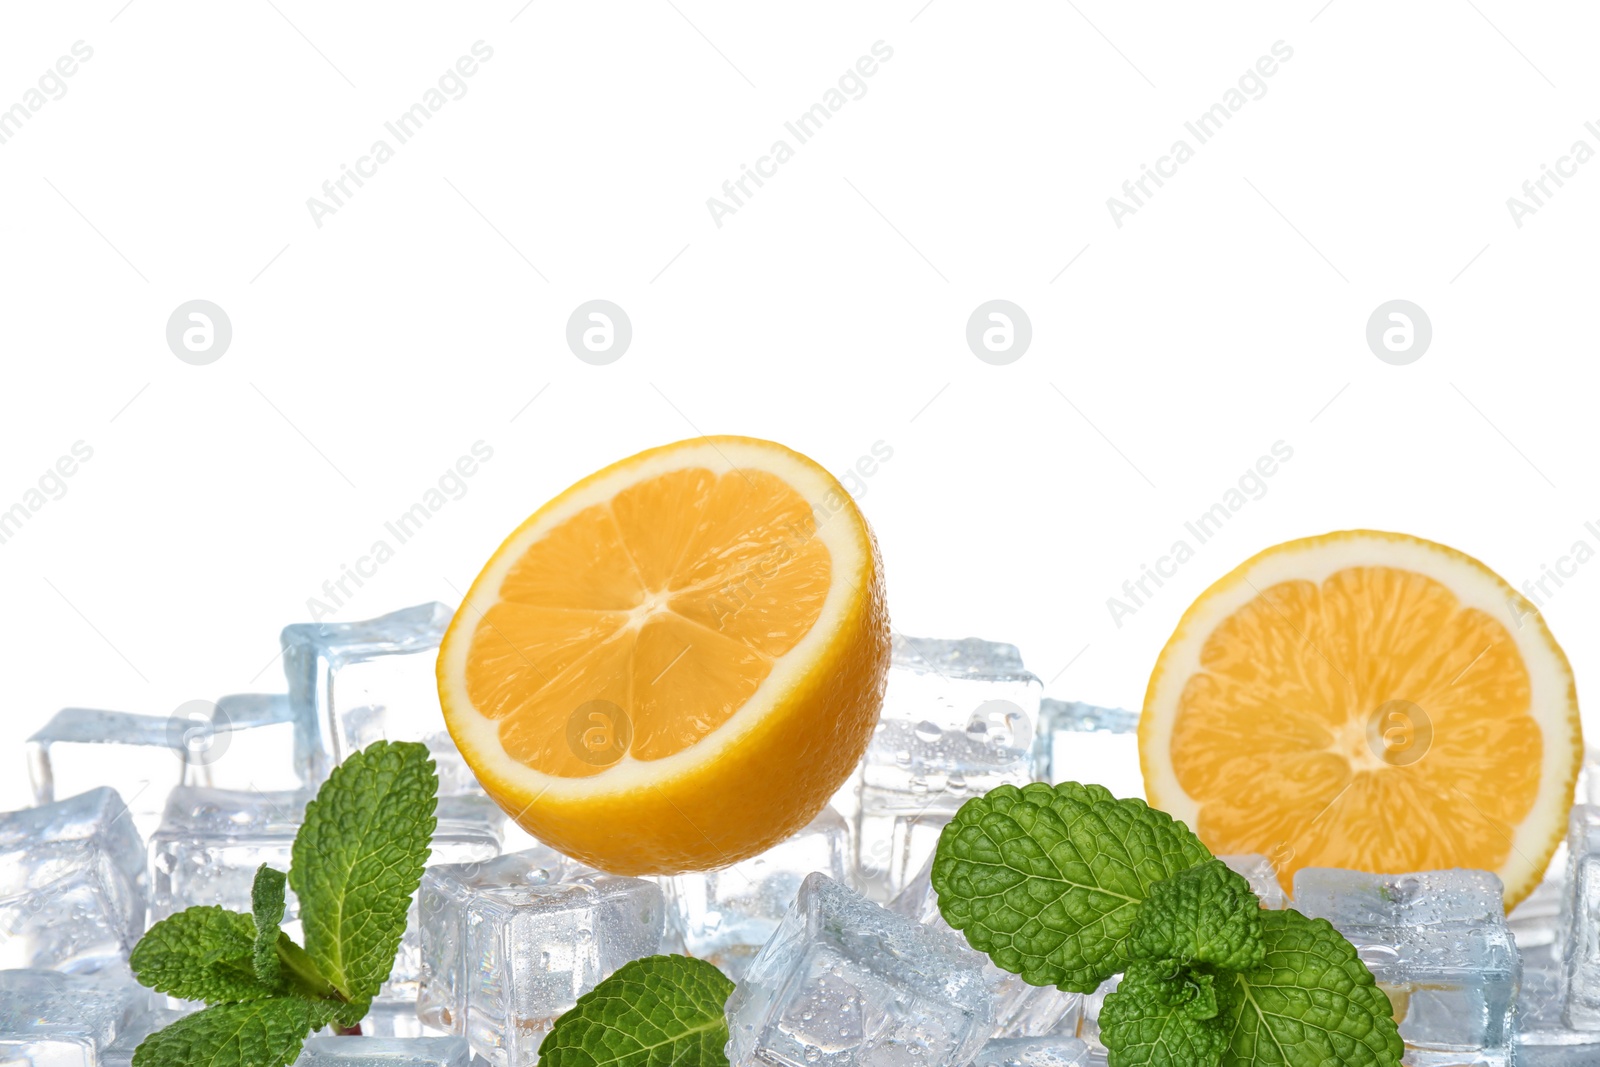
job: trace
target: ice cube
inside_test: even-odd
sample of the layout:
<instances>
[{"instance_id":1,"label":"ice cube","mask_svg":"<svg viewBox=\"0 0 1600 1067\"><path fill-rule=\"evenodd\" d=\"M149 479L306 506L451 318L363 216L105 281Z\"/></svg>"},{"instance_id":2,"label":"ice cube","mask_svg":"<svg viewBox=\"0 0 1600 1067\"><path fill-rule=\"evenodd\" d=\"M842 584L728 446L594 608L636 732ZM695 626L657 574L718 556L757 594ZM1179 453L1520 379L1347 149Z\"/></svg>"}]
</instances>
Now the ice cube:
<instances>
[{"instance_id":1,"label":"ice cube","mask_svg":"<svg viewBox=\"0 0 1600 1067\"><path fill-rule=\"evenodd\" d=\"M1569 1026L1582 1030L1600 1030L1600 807L1581 803L1573 808L1569 818L1567 892L1560 919L1565 935L1559 951L1563 962L1565 1020Z\"/></svg>"},{"instance_id":2,"label":"ice cube","mask_svg":"<svg viewBox=\"0 0 1600 1067\"><path fill-rule=\"evenodd\" d=\"M1289 905L1275 868L1270 859L1260 854L1242 854L1217 857L1232 870L1245 878L1260 901L1261 907L1271 910L1282 910Z\"/></svg>"},{"instance_id":3,"label":"ice cube","mask_svg":"<svg viewBox=\"0 0 1600 1067\"><path fill-rule=\"evenodd\" d=\"M715 871L687 873L662 879L670 930L687 954L711 961L737 982L757 950L767 941L795 899L803 879L812 872L822 872L839 881L846 879L849 862L849 828L840 815L831 808L827 808L798 834L755 857Z\"/></svg>"},{"instance_id":4,"label":"ice cube","mask_svg":"<svg viewBox=\"0 0 1600 1067\"><path fill-rule=\"evenodd\" d=\"M114 1042L99 1053L98 1067L131 1067L133 1057L139 1045L145 1038L192 1013L191 1011L165 1008L144 1009L124 1027Z\"/></svg>"},{"instance_id":5,"label":"ice cube","mask_svg":"<svg viewBox=\"0 0 1600 1067\"><path fill-rule=\"evenodd\" d=\"M1088 1067L1090 1048L1085 1042L1072 1037L1031 1037L1027 1038L1001 1038L992 1040L984 1045L973 1062L972 1067Z\"/></svg>"},{"instance_id":6,"label":"ice cube","mask_svg":"<svg viewBox=\"0 0 1600 1067\"><path fill-rule=\"evenodd\" d=\"M1041 699L1032 756L1034 780L1055 784L1067 781L1102 785L1119 797L1145 798L1137 741L1138 714L1125 710L1046 698Z\"/></svg>"},{"instance_id":7,"label":"ice cube","mask_svg":"<svg viewBox=\"0 0 1600 1067\"><path fill-rule=\"evenodd\" d=\"M53 971L18 969L0 971L0 1063L10 1067L97 1067L99 1051L110 1046L147 1001L149 991L134 983L127 971L74 976Z\"/></svg>"},{"instance_id":8,"label":"ice cube","mask_svg":"<svg viewBox=\"0 0 1600 1067\"><path fill-rule=\"evenodd\" d=\"M1520 960L1505 920L1503 886L1491 872L1463 869L1384 875L1329 868L1303 868L1294 875L1295 907L1307 916L1327 918L1351 943L1395 1004L1402 1037L1414 1062L1446 1063L1435 1056L1468 1053L1486 1067L1499 1067L1510 1062L1515 1038L1514 1009L1521 971Z\"/></svg>"},{"instance_id":9,"label":"ice cube","mask_svg":"<svg viewBox=\"0 0 1600 1067\"><path fill-rule=\"evenodd\" d=\"M728 1051L732 1067L809 1067L966 1067L993 1033L993 1001L982 971L982 959L948 931L925 926L873 903L825 875L816 872L805 879L796 900L775 933L757 955L726 1005L730 1032Z\"/></svg>"},{"instance_id":10,"label":"ice cube","mask_svg":"<svg viewBox=\"0 0 1600 1067\"><path fill-rule=\"evenodd\" d=\"M74 972L88 972L120 966L144 929L146 902L144 846L120 797L114 790L102 787L61 801L0 815L0 966L8 968L44 968Z\"/></svg>"},{"instance_id":11,"label":"ice cube","mask_svg":"<svg viewBox=\"0 0 1600 1067\"><path fill-rule=\"evenodd\" d=\"M303 820L305 804L316 795L308 791L254 792L184 787L173 791L165 816L150 845L151 923L194 905L213 904L245 912L251 911L251 891L256 870L263 862L283 871L289 870L293 842ZM505 813L484 796L447 796L438 799L429 863L473 863L499 855ZM415 899L393 971L377 1000L409 1003L415 1000L421 957L418 910ZM284 928L297 940L300 935L298 902L292 891L288 894Z\"/></svg>"},{"instance_id":12,"label":"ice cube","mask_svg":"<svg viewBox=\"0 0 1600 1067\"><path fill-rule=\"evenodd\" d=\"M307 1040L294 1067L470 1067L471 1053L466 1039L456 1036L414 1038L378 1038L362 1036L358 1037L312 1037Z\"/></svg>"},{"instance_id":13,"label":"ice cube","mask_svg":"<svg viewBox=\"0 0 1600 1067\"><path fill-rule=\"evenodd\" d=\"M942 640L893 636L891 668L881 717L863 760L860 776L856 866L860 884L874 899L891 900L926 857L944 824L963 801L1004 783L1024 784L1032 779L1031 754L1042 683L1024 667L1016 646L973 639Z\"/></svg>"},{"instance_id":14,"label":"ice cube","mask_svg":"<svg viewBox=\"0 0 1600 1067\"><path fill-rule=\"evenodd\" d=\"M1075 1033L1082 1010L1082 994L1064 992L1053 987L1028 985L1019 975L1002 970L983 956L983 973L994 999L994 1038L1026 1038ZM937 896L931 885L931 856L901 893L887 905L888 909L926 926L945 931L964 942L964 936L949 927L938 908Z\"/></svg>"},{"instance_id":15,"label":"ice cube","mask_svg":"<svg viewBox=\"0 0 1600 1067\"><path fill-rule=\"evenodd\" d=\"M442 795L481 791L446 730L438 698L434 672L437 649L453 612L446 605L434 602L408 608L362 622L293 624L282 630L283 661L297 733L297 753L307 781L319 782L338 761L378 740L423 742L435 756Z\"/></svg>"},{"instance_id":16,"label":"ice cube","mask_svg":"<svg viewBox=\"0 0 1600 1067\"><path fill-rule=\"evenodd\" d=\"M501 1067L518 1067L536 1062L538 1046L556 1018L572 1006L578 997L626 962L658 952L663 933L665 904L661 888L653 881L605 874L582 867L543 846L482 863L433 867L425 874L420 895L422 959L418 1013L423 1023L467 1037L475 1051Z\"/></svg>"},{"instance_id":17,"label":"ice cube","mask_svg":"<svg viewBox=\"0 0 1600 1067\"><path fill-rule=\"evenodd\" d=\"M1516 1061L1517 1067L1593 1067L1600 1062L1600 1036L1593 1032L1567 1031L1559 1037L1572 1039L1543 1043L1537 1042L1519 1043Z\"/></svg>"}]
</instances>

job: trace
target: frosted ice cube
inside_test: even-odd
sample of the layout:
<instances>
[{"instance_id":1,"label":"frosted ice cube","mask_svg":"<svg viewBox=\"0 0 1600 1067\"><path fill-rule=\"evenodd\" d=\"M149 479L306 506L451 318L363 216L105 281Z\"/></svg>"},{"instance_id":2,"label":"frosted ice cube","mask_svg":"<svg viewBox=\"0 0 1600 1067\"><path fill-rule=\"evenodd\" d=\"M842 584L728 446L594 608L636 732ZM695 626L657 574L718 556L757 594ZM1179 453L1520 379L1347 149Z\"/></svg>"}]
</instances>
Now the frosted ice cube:
<instances>
[{"instance_id":1,"label":"frosted ice cube","mask_svg":"<svg viewBox=\"0 0 1600 1067\"><path fill-rule=\"evenodd\" d=\"M1032 779L1031 753L1042 685L1024 666L1015 646L974 639L942 640L893 635L888 684L880 719L861 764L856 865L860 885L873 899L890 900L926 857L942 826L963 801L1004 783L1025 784Z\"/></svg>"},{"instance_id":2,"label":"frosted ice cube","mask_svg":"<svg viewBox=\"0 0 1600 1067\"><path fill-rule=\"evenodd\" d=\"M294 839L303 821L305 805L316 795L311 791L255 792L184 787L173 791L163 822L150 842L151 923L191 906L209 903L249 913L253 878L262 862L287 872ZM505 813L484 796L439 797L429 863L473 863L499 855ZM380 1001L414 1002L421 963L419 916L415 900L390 979L378 996ZM297 940L300 935L298 902L292 891L288 892L284 928Z\"/></svg>"},{"instance_id":3,"label":"frosted ice cube","mask_svg":"<svg viewBox=\"0 0 1600 1067\"><path fill-rule=\"evenodd\" d=\"M470 1049L465 1039L457 1036L422 1038L378 1038L361 1036L357 1037L312 1037L307 1040L294 1067L469 1067L471 1059Z\"/></svg>"},{"instance_id":4,"label":"frosted ice cube","mask_svg":"<svg viewBox=\"0 0 1600 1067\"><path fill-rule=\"evenodd\" d=\"M1053 987L1029 985L1018 975L1000 969L982 956L982 972L994 998L994 1038L1024 1038L1075 1033L1081 1015L1083 999L1081 994L1064 992ZM937 896L931 885L931 856L900 894L886 906L889 910L929 927L946 931L963 942L965 937L948 926L938 908Z\"/></svg>"},{"instance_id":5,"label":"frosted ice cube","mask_svg":"<svg viewBox=\"0 0 1600 1067\"><path fill-rule=\"evenodd\" d=\"M1503 885L1493 873L1463 869L1384 875L1329 868L1305 868L1295 873L1293 894L1296 908L1307 916L1327 918L1352 944L1379 982L1404 1011L1399 1030L1414 1060L1443 1063L1431 1054L1457 1055L1468 1051L1487 1067L1510 1063L1515 1036L1514 1010L1521 963L1505 921Z\"/></svg>"},{"instance_id":6,"label":"frosted ice cube","mask_svg":"<svg viewBox=\"0 0 1600 1067\"><path fill-rule=\"evenodd\" d=\"M794 900L804 877L813 872L822 872L839 881L846 879L849 861L849 829L841 815L827 807L811 824L794 836L755 857L715 871L687 873L662 879L671 931L687 954L713 962L737 982L749 961L772 934Z\"/></svg>"},{"instance_id":7,"label":"frosted ice cube","mask_svg":"<svg viewBox=\"0 0 1600 1067\"><path fill-rule=\"evenodd\" d=\"M1516 1063L1517 1067L1593 1067L1600 1062L1600 1036L1592 1032L1568 1031L1559 1035L1542 1035L1563 1038L1547 1042L1535 1042L1519 1043Z\"/></svg>"},{"instance_id":8,"label":"frosted ice cube","mask_svg":"<svg viewBox=\"0 0 1600 1067\"><path fill-rule=\"evenodd\" d=\"M0 971L0 1064L33 1067L96 1067L99 1050L109 1047L147 1001L148 991L134 983L127 972L106 972L94 975L70 975L52 971L18 969Z\"/></svg>"},{"instance_id":9,"label":"frosted ice cube","mask_svg":"<svg viewBox=\"0 0 1600 1067\"><path fill-rule=\"evenodd\" d=\"M972 1067L1087 1067L1090 1061L1090 1046L1074 1037L997 1038L985 1044L973 1061Z\"/></svg>"},{"instance_id":10,"label":"frosted ice cube","mask_svg":"<svg viewBox=\"0 0 1600 1067\"><path fill-rule=\"evenodd\" d=\"M284 665L297 732L297 754L308 782L318 782L343 758L377 740L423 742L434 755L440 780L440 795L481 792L445 728L434 673L437 649L453 612L446 605L435 602L408 608L365 621L342 623L305 623L286 626L281 635Z\"/></svg>"},{"instance_id":11,"label":"frosted ice cube","mask_svg":"<svg viewBox=\"0 0 1600 1067\"><path fill-rule=\"evenodd\" d=\"M1102 785L1119 797L1144 798L1144 784L1138 753L1137 732L1138 714L1125 710L1046 698L1041 700L1032 757L1033 779L1054 784L1067 781Z\"/></svg>"},{"instance_id":12,"label":"frosted ice cube","mask_svg":"<svg viewBox=\"0 0 1600 1067\"><path fill-rule=\"evenodd\" d=\"M144 846L120 797L113 789L99 788L62 801L0 815L0 966L11 968L35 967L80 973L120 966L144 929L146 902Z\"/></svg>"},{"instance_id":13,"label":"frosted ice cube","mask_svg":"<svg viewBox=\"0 0 1600 1067\"><path fill-rule=\"evenodd\" d=\"M627 962L659 951L666 903L656 882L594 872L543 846L482 863L433 867L425 874L420 895L422 960L418 1013L424 1023L467 1037L475 1051L501 1067L518 1067L536 1062L538 1046L556 1017L571 1007L578 997Z\"/></svg>"},{"instance_id":14,"label":"frosted ice cube","mask_svg":"<svg viewBox=\"0 0 1600 1067\"><path fill-rule=\"evenodd\" d=\"M1262 907L1271 910L1282 910L1288 906L1287 898L1271 860L1261 854L1242 854L1217 857L1232 870L1245 878L1260 901Z\"/></svg>"},{"instance_id":15,"label":"frosted ice cube","mask_svg":"<svg viewBox=\"0 0 1600 1067\"><path fill-rule=\"evenodd\" d=\"M812 874L803 882L796 901L772 937L757 955L727 1004L730 1034L728 1053L733 1067L751 1067L758 1062L772 1067L966 1067L993 1032L993 1006L979 957L948 931L928 927L880 907L823 874Z\"/></svg>"}]
</instances>

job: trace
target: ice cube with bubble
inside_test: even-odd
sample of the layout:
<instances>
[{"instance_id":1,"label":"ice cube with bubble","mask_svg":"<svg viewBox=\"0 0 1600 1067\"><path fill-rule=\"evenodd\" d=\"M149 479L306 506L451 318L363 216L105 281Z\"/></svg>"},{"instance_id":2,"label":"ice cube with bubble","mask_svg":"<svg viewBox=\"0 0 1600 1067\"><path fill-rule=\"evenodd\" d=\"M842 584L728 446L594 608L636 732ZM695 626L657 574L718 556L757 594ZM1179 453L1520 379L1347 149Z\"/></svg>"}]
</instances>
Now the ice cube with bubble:
<instances>
[{"instance_id":1,"label":"ice cube with bubble","mask_svg":"<svg viewBox=\"0 0 1600 1067\"><path fill-rule=\"evenodd\" d=\"M874 899L887 900L901 890L930 852L940 830L963 801L1005 783L1020 785L1032 780L1031 755L1042 684L1025 667L1015 646L976 639L944 640L893 635L891 665L882 713L860 767L856 865L859 883Z\"/></svg>"},{"instance_id":2,"label":"ice cube with bubble","mask_svg":"<svg viewBox=\"0 0 1600 1067\"><path fill-rule=\"evenodd\" d=\"M1144 798L1144 785L1138 750L1137 732L1138 716L1135 712L1045 697L1041 699L1032 754L1034 780L1055 784L1068 781L1103 785L1117 797Z\"/></svg>"},{"instance_id":3,"label":"ice cube with bubble","mask_svg":"<svg viewBox=\"0 0 1600 1067\"><path fill-rule=\"evenodd\" d=\"M1070 1035L1077 1031L1084 999L1081 994L1065 992L1050 986L1035 986L1024 982L1021 976L1001 969L982 956L983 973L994 999L994 1037L1002 1039ZM931 856L900 894L886 906L889 910L930 928L938 929L964 941L963 936L948 926L939 910L937 896L931 885Z\"/></svg>"},{"instance_id":4,"label":"ice cube with bubble","mask_svg":"<svg viewBox=\"0 0 1600 1067\"><path fill-rule=\"evenodd\" d=\"M482 863L432 867L425 873L420 894L422 962L417 1012L424 1024L466 1037L476 1052L500 1067L519 1067L536 1062L538 1047L558 1016L573 1006L577 998L628 961L658 952L664 930L665 904L660 886L649 880L609 875L586 868L548 848L541 846Z\"/></svg>"},{"instance_id":5,"label":"ice cube with bubble","mask_svg":"<svg viewBox=\"0 0 1600 1067\"><path fill-rule=\"evenodd\" d=\"M0 966L82 972L120 968L145 927L146 897L144 845L119 795L110 788L101 787L57 802L0 815Z\"/></svg>"},{"instance_id":6,"label":"ice cube with bubble","mask_svg":"<svg viewBox=\"0 0 1600 1067\"><path fill-rule=\"evenodd\" d=\"M972 1067L1089 1067L1091 1051L1090 1046L1081 1040L1068 1036L1052 1037L1004 1038L993 1039L984 1045L972 1062Z\"/></svg>"},{"instance_id":7,"label":"ice cube with bubble","mask_svg":"<svg viewBox=\"0 0 1600 1067\"><path fill-rule=\"evenodd\" d=\"M109 1048L139 1013L148 998L148 990L136 984L126 970L111 970L92 975L74 975L44 970L13 969L0 971L0 1063L10 1067L97 1067L101 1051Z\"/></svg>"},{"instance_id":8,"label":"ice cube with bubble","mask_svg":"<svg viewBox=\"0 0 1600 1067\"><path fill-rule=\"evenodd\" d=\"M422 742L436 759L440 795L481 792L444 725L434 673L437 650L453 613L445 604L435 602L403 609L368 620L341 623L321 622L285 626L280 637L291 708L297 732L297 757L307 782L320 782L336 763L377 740Z\"/></svg>"},{"instance_id":9,"label":"ice cube with bubble","mask_svg":"<svg viewBox=\"0 0 1600 1067\"><path fill-rule=\"evenodd\" d=\"M1459 1063L1465 1053L1483 1067L1501 1067L1512 1062L1516 1031L1514 1010L1521 969L1519 956L1505 922L1503 883L1490 871L1459 869L1383 875L1331 868L1302 868L1293 877L1295 907L1305 915L1329 920L1352 944L1394 1004L1409 1062L1423 1067Z\"/></svg>"},{"instance_id":10,"label":"ice cube with bubble","mask_svg":"<svg viewBox=\"0 0 1600 1067\"><path fill-rule=\"evenodd\" d=\"M661 879L666 901L670 933L688 954L712 962L736 981L741 978L748 963L781 922L807 874L820 871L841 882L846 879L849 868L849 826L831 806L797 834L757 856L715 871L685 873Z\"/></svg>"},{"instance_id":11,"label":"ice cube with bubble","mask_svg":"<svg viewBox=\"0 0 1600 1067\"><path fill-rule=\"evenodd\" d=\"M815 872L802 883L797 899L770 940L757 955L727 1003L732 1067L809 1067L966 1067L994 1030L992 997L979 957L948 931L925 925L881 907L825 875Z\"/></svg>"},{"instance_id":12,"label":"ice cube with bubble","mask_svg":"<svg viewBox=\"0 0 1600 1067\"><path fill-rule=\"evenodd\" d=\"M315 794L308 791L258 792L183 787L173 791L164 819L150 843L151 923L194 905L211 904L246 912L251 911L251 891L257 867L264 862L283 872L289 869L294 838L303 822L305 807ZM488 798L467 795L438 798L429 863L468 863L489 860L500 853L505 814ZM414 1001L421 963L417 905L414 899L394 968L377 1001ZM284 927L297 940L300 934L298 902L291 890L287 898Z\"/></svg>"}]
</instances>

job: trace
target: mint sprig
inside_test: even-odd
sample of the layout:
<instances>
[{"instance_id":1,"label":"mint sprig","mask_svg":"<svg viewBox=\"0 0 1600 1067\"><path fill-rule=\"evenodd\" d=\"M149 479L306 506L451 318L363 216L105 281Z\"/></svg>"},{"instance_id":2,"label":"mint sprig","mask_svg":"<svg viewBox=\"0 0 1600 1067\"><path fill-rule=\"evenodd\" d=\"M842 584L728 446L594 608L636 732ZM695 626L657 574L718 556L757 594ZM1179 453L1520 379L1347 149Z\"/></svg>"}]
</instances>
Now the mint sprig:
<instances>
[{"instance_id":1,"label":"mint sprig","mask_svg":"<svg viewBox=\"0 0 1600 1067\"><path fill-rule=\"evenodd\" d=\"M155 923L134 949L129 960L137 980L156 991L182 999L203 1001L209 1006L146 1038L135 1051L133 1067L279 1067L294 1062L308 1033L331 1023L352 1028L366 1015L374 995L388 978L406 923L409 901L419 886L435 825L437 778L432 760L424 744L378 742L346 759L320 788L295 839L288 875L263 865L255 876L250 916L212 906L192 907ZM285 911L286 884L297 892L307 945L303 948L278 928Z\"/></svg>"},{"instance_id":2,"label":"mint sprig","mask_svg":"<svg viewBox=\"0 0 1600 1067\"><path fill-rule=\"evenodd\" d=\"M1263 912L1245 880L1213 857L1185 825L1135 799L1116 799L1103 787L1070 783L1002 786L965 803L939 838L931 878L943 918L996 964L1034 984L1087 993L1119 971L1123 981L1105 999L1099 1022L1110 1067L1323 1067L1396 1067L1404 1051L1390 1003L1351 944L1328 923L1291 910Z\"/></svg>"},{"instance_id":3,"label":"mint sprig","mask_svg":"<svg viewBox=\"0 0 1600 1067\"><path fill-rule=\"evenodd\" d=\"M707 961L676 955L656 955L629 962L578 999L574 1007L560 1016L538 1049L541 1067L660 1067L665 1064L692 1067L725 1067L729 1034L724 1009L735 985Z\"/></svg>"}]
</instances>

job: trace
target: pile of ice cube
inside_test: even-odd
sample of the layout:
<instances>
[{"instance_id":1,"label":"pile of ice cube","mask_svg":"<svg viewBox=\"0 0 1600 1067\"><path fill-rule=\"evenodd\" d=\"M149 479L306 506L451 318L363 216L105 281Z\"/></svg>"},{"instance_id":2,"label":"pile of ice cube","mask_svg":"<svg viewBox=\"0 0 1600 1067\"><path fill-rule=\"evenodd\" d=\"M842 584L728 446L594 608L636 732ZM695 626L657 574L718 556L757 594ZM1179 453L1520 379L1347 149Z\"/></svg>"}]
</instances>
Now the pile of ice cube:
<instances>
[{"instance_id":1,"label":"pile of ice cube","mask_svg":"<svg viewBox=\"0 0 1600 1067\"><path fill-rule=\"evenodd\" d=\"M618 877L587 868L527 837L480 791L443 728L431 668L450 610L432 603L360 623L293 625L282 632L286 693L233 695L166 717L66 708L32 737L27 753L37 806L0 816L0 1065L43 1067L126 1065L141 1038L201 1006L157 997L131 980L127 954L149 924L194 904L216 904L248 912L252 874L263 861L284 870L305 803L338 760L378 739L424 741L435 754L441 781L438 833L393 973L357 1036L314 1036L298 1064L409 1067L532 1064L555 1018L626 961L659 952L683 952L712 961L739 984L728 1005L733 1067L1077 1067L1105 1063L1096 1018L1113 980L1089 997L1026 985L973 952L940 918L928 877L936 837L963 801L1004 783L1096 781L1122 796L1143 795L1131 712L1048 699L1012 645L895 637L890 682L880 725L854 777L806 830L762 855L718 871L653 879ZM1498 880L1487 872L1447 871L1384 876L1308 868L1294 878L1294 907L1333 922L1354 944L1396 1003L1410 1065L1600 1064L1600 806L1577 807L1570 840L1542 887L1506 923ZM1272 909L1289 906L1270 863L1262 856L1225 857ZM298 937L293 896L284 925Z\"/></svg>"}]
</instances>

